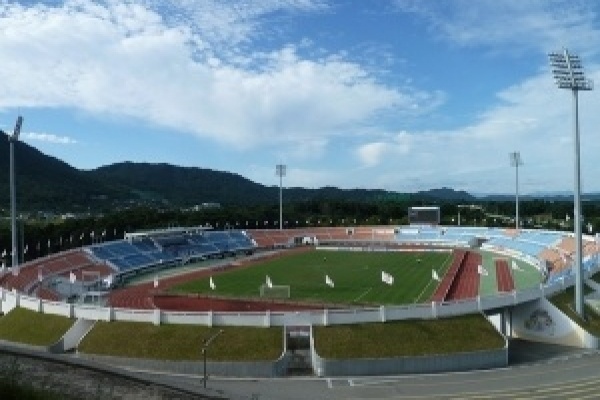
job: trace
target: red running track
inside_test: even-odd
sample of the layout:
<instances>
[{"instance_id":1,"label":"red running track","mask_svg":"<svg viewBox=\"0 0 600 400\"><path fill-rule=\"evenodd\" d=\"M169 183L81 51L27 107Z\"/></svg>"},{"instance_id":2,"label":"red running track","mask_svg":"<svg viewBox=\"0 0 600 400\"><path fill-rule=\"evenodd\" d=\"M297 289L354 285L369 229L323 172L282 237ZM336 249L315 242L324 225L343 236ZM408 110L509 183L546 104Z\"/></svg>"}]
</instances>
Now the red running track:
<instances>
[{"instance_id":1,"label":"red running track","mask_svg":"<svg viewBox=\"0 0 600 400\"><path fill-rule=\"evenodd\" d=\"M454 250L453 255L453 261L450 267L442 279L432 296L431 301L442 302L446 300L456 277L458 272L463 264L467 252L463 250Z\"/></svg>"},{"instance_id":2,"label":"red running track","mask_svg":"<svg viewBox=\"0 0 600 400\"><path fill-rule=\"evenodd\" d=\"M481 255L478 253L468 251L466 254L447 295L446 300L458 300L472 298L476 297L479 292L479 283L480 277L478 271L478 266L481 265L482 259Z\"/></svg>"},{"instance_id":3,"label":"red running track","mask_svg":"<svg viewBox=\"0 0 600 400\"><path fill-rule=\"evenodd\" d=\"M514 281L507 260L503 259L499 259L495 261L496 271L496 275L498 291L503 292L512 292L515 288Z\"/></svg>"}]
</instances>

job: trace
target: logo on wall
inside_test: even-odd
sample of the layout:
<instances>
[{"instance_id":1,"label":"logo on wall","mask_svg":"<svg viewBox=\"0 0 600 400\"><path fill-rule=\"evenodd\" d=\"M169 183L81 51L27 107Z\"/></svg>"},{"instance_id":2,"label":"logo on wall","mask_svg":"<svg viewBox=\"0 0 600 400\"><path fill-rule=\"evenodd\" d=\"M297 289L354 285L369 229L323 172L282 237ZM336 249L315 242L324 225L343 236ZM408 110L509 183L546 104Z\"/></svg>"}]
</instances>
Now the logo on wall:
<instances>
[{"instance_id":1,"label":"logo on wall","mask_svg":"<svg viewBox=\"0 0 600 400\"><path fill-rule=\"evenodd\" d=\"M552 336L554 335L554 323L551 317L547 311L542 309L537 309L532 312L528 319L525 322L525 329L537 332L542 332Z\"/></svg>"}]
</instances>

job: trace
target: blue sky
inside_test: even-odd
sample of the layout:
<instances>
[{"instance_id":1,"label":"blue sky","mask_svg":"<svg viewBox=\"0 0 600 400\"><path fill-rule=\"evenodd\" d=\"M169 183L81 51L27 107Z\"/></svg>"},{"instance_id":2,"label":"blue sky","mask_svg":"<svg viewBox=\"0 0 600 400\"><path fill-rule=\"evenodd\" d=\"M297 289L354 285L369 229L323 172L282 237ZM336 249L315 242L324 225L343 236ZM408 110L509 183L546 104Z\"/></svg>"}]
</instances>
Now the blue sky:
<instances>
[{"instance_id":1,"label":"blue sky","mask_svg":"<svg viewBox=\"0 0 600 400\"><path fill-rule=\"evenodd\" d=\"M233 172L265 185L279 185L274 166L282 162L288 166L283 186L365 188L410 192L446 186L475 193L514 193L515 173L509 162L509 152L520 151L524 164L520 169L520 192L568 191L573 189L572 95L555 87L546 54L565 48L580 55L588 77L600 83L600 4L588 1L457 0L439 1L370 0L357 1L301 0L198 0L60 1L0 1L0 128L10 131L18 114L25 116L21 140L82 170L123 161L167 163ZM600 191L600 143L598 139L600 92L580 92L582 190L586 192Z\"/></svg>"}]
</instances>

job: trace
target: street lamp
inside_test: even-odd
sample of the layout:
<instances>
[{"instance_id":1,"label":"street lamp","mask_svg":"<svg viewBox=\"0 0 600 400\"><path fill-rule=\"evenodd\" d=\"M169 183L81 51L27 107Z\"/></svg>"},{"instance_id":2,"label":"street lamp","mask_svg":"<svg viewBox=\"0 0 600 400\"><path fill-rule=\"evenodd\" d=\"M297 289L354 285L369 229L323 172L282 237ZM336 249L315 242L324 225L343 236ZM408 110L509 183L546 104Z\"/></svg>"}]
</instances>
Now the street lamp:
<instances>
[{"instance_id":1,"label":"street lamp","mask_svg":"<svg viewBox=\"0 0 600 400\"><path fill-rule=\"evenodd\" d=\"M579 56L571 54L565 48L562 53L550 53L549 58L553 73L557 86L561 89L571 89L573 96L573 105L574 123L573 128L574 140L574 226L576 246L575 253L576 285L575 283L575 306L577 314L585 320L585 314L583 304L583 284L582 255L581 198L580 175L580 144L578 110L578 92L581 90L593 90L593 82L585 78L584 72Z\"/></svg>"},{"instance_id":2,"label":"street lamp","mask_svg":"<svg viewBox=\"0 0 600 400\"><path fill-rule=\"evenodd\" d=\"M282 179L286 174L287 166L282 164L277 164L276 167L276 174L279 178L280 180L279 201L279 206L280 210L279 221L280 230L284 229L283 228L282 206Z\"/></svg>"},{"instance_id":3,"label":"street lamp","mask_svg":"<svg viewBox=\"0 0 600 400\"><path fill-rule=\"evenodd\" d=\"M520 227L519 220L519 173L518 173L520 165L523 165L523 162L519 152L516 151L509 153L511 166L515 167L516 173L516 198L515 196L516 210L515 215L516 227L517 231Z\"/></svg>"},{"instance_id":4,"label":"street lamp","mask_svg":"<svg viewBox=\"0 0 600 400\"><path fill-rule=\"evenodd\" d=\"M23 116L18 116L13 134L9 135L2 131L0 131L8 136L10 151L10 190L11 212L11 220L12 254L12 269L18 265L17 238L16 215L16 197L15 182L14 159L14 143L18 141L19 136L23 120Z\"/></svg>"},{"instance_id":5,"label":"street lamp","mask_svg":"<svg viewBox=\"0 0 600 400\"><path fill-rule=\"evenodd\" d=\"M204 377L203 382L203 387L206 388L207 378L207 369L206 365L207 361L207 351L209 346L218 336L224 332L224 331L225 330L221 329L219 331L209 338L205 340L204 340L202 348L203 362L203 373Z\"/></svg>"}]
</instances>

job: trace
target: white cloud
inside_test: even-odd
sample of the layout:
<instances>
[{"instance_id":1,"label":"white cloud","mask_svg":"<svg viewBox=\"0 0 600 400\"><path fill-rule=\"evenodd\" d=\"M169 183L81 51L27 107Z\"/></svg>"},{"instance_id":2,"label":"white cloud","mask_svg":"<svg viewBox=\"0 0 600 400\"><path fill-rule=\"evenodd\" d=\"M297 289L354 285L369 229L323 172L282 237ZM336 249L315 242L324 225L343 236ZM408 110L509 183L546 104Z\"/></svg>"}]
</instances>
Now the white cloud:
<instances>
[{"instance_id":1,"label":"white cloud","mask_svg":"<svg viewBox=\"0 0 600 400\"><path fill-rule=\"evenodd\" d=\"M454 130L402 132L398 135L380 134L378 140L365 143L359 146L356 151L357 160L364 166L380 166L378 173L368 169L363 175L354 174L353 178L368 180L368 174L375 175L371 180L373 187L391 187L399 190L412 191L445 186L477 193L503 192L510 193L514 190L514 171L509 162L509 152L520 151L525 164L520 168L521 190L525 193L545 191L572 189L573 163L572 102L570 91L556 89L548 72L544 72L498 93L500 102L483 113L477 121ZM600 190L600 186L589 180L596 174L596 155L600 153L600 144L595 138L594 127L600 125L600 116L595 112L600 106L600 98L584 92L580 94L581 148L582 179L587 182L586 190ZM600 67L592 65L588 75L596 81L600 80Z\"/></svg>"},{"instance_id":2,"label":"white cloud","mask_svg":"<svg viewBox=\"0 0 600 400\"><path fill-rule=\"evenodd\" d=\"M20 137L25 141L38 141L51 143L56 144L76 144L77 142L76 140L71 138L67 136L60 136L53 134L44 133L26 132Z\"/></svg>"},{"instance_id":3,"label":"white cloud","mask_svg":"<svg viewBox=\"0 0 600 400\"><path fill-rule=\"evenodd\" d=\"M203 43L208 44L214 52L216 47L225 47L230 50L239 44L247 42L260 35L264 35L266 29L271 33L278 28L262 23L262 18L273 15L278 12L305 13L323 12L329 8L325 0L230 0L226 2L218 0L182 0L175 2L167 2L160 0L143 0L142 3L163 15L166 24L170 26L188 26L194 34L194 39L200 39L196 44Z\"/></svg>"},{"instance_id":4,"label":"white cloud","mask_svg":"<svg viewBox=\"0 0 600 400\"><path fill-rule=\"evenodd\" d=\"M388 158L394 159L408 155L413 150L412 145L414 138L407 132L403 131L393 136L387 141L381 141L365 143L359 146L356 152L360 162L363 167L374 167L379 165Z\"/></svg>"},{"instance_id":5,"label":"white cloud","mask_svg":"<svg viewBox=\"0 0 600 400\"><path fill-rule=\"evenodd\" d=\"M415 0L396 0L400 10L414 13L424 18L429 22L431 30L440 40L449 41L460 46L485 46L497 50L497 46L502 46L504 51L521 52L532 50L546 52L558 46L576 47L583 51L597 52L597 48L600 43L600 32L595 25L597 17L593 2L577 0L505 0L501 1L489 0L472 1L468 0L457 0L438 2Z\"/></svg>"},{"instance_id":6,"label":"white cloud","mask_svg":"<svg viewBox=\"0 0 600 400\"><path fill-rule=\"evenodd\" d=\"M390 88L378 81L359 65L334 54L317 60L300 57L295 46L289 45L277 50L250 54L253 68L243 68L220 56L219 48L209 46L213 39L205 30L219 30L214 26L195 30L204 21L213 17L230 28L227 37L250 34L234 32L239 21L249 31L260 16L280 10L322 10L323 4L317 1L299 0L283 2L244 2L226 6L219 2L183 2L179 6L184 12L197 5L194 26L175 24L188 19L179 14L170 14L170 22L165 25L166 18L137 3L109 1L104 5L83 0L78 0L56 7L38 5L27 8L13 4L0 7L0 51L3 55L3 67L0 71L0 107L57 107L78 109L97 115L108 114L131 117L213 140L240 149L250 149L275 143L286 146L293 152L309 141L311 154L322 152L329 140L342 132L352 134L355 128L368 123L385 112L421 113L440 102L441 94ZM208 49L213 54L209 59L197 58L194 51Z\"/></svg>"}]
</instances>

